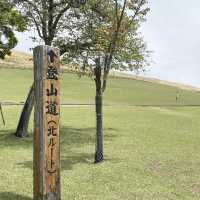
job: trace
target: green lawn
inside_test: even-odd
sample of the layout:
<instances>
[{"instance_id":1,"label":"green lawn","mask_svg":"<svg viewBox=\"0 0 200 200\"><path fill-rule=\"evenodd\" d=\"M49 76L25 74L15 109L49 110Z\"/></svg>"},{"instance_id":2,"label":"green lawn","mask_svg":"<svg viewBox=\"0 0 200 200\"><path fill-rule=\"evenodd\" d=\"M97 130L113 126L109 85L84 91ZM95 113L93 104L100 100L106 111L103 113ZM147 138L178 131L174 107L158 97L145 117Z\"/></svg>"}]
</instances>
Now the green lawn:
<instances>
[{"instance_id":1,"label":"green lawn","mask_svg":"<svg viewBox=\"0 0 200 200\"><path fill-rule=\"evenodd\" d=\"M111 78L108 83L108 87L105 93L105 103L110 104L125 105L129 104L144 105L172 105L176 104L176 93L178 89L173 87L135 80L115 78ZM0 69L0 89L1 93L0 97L0 101L12 101L17 102L24 101L30 87L32 83L33 76L31 70L15 69ZM61 99L63 103L94 103L95 88L94 87L95 85L91 78L86 77L78 78L77 75L65 73L61 75L62 80L61 83L62 87L61 91L62 97ZM196 92L187 91L179 90L181 94L178 104L196 104L200 105L200 93Z\"/></svg>"},{"instance_id":2,"label":"green lawn","mask_svg":"<svg viewBox=\"0 0 200 200\"><path fill-rule=\"evenodd\" d=\"M177 89L171 87L152 84L146 82L123 79L110 79L109 87L105 95L105 102L111 104L117 104L118 106L104 108L105 146L105 162L99 165L93 165L94 156L95 116L94 107L63 107L61 115L61 149L62 171L61 175L62 187L62 200L177 200L200 200L200 194L200 124L200 107L172 107L168 106L162 107L131 107L127 104L175 104L175 94ZM0 178L0 200L32 200L32 122L30 126L30 136L25 139L18 139L13 135L21 109L19 106L3 106L7 124L4 128L0 120L0 165L1 169ZM31 82L31 70L8 70L0 69L1 79L0 78L1 101L24 101L24 97ZM94 93L93 82L87 78L79 79L71 74L62 74L62 102L93 103ZM182 91L182 96L180 104L198 104L200 100L200 95L194 92Z\"/></svg>"}]
</instances>

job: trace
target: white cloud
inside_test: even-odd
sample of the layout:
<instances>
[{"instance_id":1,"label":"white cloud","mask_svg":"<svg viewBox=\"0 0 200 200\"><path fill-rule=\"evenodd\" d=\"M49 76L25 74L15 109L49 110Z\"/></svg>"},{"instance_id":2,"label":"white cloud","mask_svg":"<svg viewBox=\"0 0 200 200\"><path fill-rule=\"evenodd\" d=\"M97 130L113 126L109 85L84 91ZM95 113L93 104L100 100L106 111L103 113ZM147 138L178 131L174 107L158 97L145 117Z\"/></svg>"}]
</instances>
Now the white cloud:
<instances>
[{"instance_id":1,"label":"white cloud","mask_svg":"<svg viewBox=\"0 0 200 200\"><path fill-rule=\"evenodd\" d=\"M199 65L200 65L199 51L200 41L200 17L198 11L200 4L199 0L194 0L190 3L185 0L167 0L169 1L164 0L154 1L150 1L151 12L148 17L146 23L142 26L142 30L144 37L148 44L149 49L154 51L153 55L153 59L155 63L151 65L151 70L148 75L160 78L174 81L178 81L190 84L194 84L200 87L200 78L196 75L200 73Z\"/></svg>"}]
</instances>

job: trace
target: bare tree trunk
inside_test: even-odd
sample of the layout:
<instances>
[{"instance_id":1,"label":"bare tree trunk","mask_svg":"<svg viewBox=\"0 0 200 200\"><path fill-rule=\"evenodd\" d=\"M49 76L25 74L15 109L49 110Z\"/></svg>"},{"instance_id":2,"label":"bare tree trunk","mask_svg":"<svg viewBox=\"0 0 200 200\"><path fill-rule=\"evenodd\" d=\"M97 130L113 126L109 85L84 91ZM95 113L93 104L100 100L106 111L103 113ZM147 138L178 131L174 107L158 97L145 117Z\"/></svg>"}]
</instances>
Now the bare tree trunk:
<instances>
[{"instance_id":1,"label":"bare tree trunk","mask_svg":"<svg viewBox=\"0 0 200 200\"><path fill-rule=\"evenodd\" d=\"M21 114L17 128L16 133L15 132L16 137L18 137L22 138L27 136L28 134L28 128L30 116L33 108L34 102L34 89L32 84L32 87L31 87L27 98Z\"/></svg>"},{"instance_id":2,"label":"bare tree trunk","mask_svg":"<svg viewBox=\"0 0 200 200\"><path fill-rule=\"evenodd\" d=\"M17 129L15 134L17 138L18 137L22 138L27 136L28 134L28 129L29 121L34 104L34 91L33 84L32 86L27 97L26 101L21 114L18 124ZM52 40L48 38L45 38L45 45L49 45L50 46L52 42Z\"/></svg>"},{"instance_id":3,"label":"bare tree trunk","mask_svg":"<svg viewBox=\"0 0 200 200\"><path fill-rule=\"evenodd\" d=\"M3 113L3 111L1 103L0 104L0 111L2 119L4 125L5 127L5 119Z\"/></svg>"},{"instance_id":4,"label":"bare tree trunk","mask_svg":"<svg viewBox=\"0 0 200 200\"><path fill-rule=\"evenodd\" d=\"M17 138L18 137L22 138L27 136L28 134L28 129L29 121L34 104L34 91L33 84L32 86L27 97L25 104L22 110L22 111L18 124L17 129L15 134ZM53 41L46 37L44 40L45 41L45 45L49 45L50 46L52 42Z\"/></svg>"},{"instance_id":5,"label":"bare tree trunk","mask_svg":"<svg viewBox=\"0 0 200 200\"><path fill-rule=\"evenodd\" d=\"M102 93L97 93L96 96L96 148L95 159L95 163L97 163L102 162L104 158L103 153L103 121L102 104Z\"/></svg>"},{"instance_id":6,"label":"bare tree trunk","mask_svg":"<svg viewBox=\"0 0 200 200\"><path fill-rule=\"evenodd\" d=\"M96 106L96 146L95 159L95 163L99 163L103 161L104 158L103 153L103 121L102 104L102 96L101 79L101 73L100 58L97 58L96 61L96 67L94 72L95 74L96 92L96 96L95 100Z\"/></svg>"}]
</instances>

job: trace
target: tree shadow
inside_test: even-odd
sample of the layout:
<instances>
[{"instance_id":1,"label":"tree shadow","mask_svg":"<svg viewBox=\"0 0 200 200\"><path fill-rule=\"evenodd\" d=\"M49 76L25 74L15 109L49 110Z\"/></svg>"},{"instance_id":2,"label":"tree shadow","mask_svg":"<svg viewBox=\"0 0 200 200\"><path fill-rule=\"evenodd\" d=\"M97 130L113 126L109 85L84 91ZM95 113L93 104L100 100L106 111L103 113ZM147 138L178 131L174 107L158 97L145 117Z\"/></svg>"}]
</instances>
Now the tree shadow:
<instances>
[{"instance_id":1,"label":"tree shadow","mask_svg":"<svg viewBox=\"0 0 200 200\"><path fill-rule=\"evenodd\" d=\"M28 137L24 138L19 138L14 135L15 130L1 130L0 133L0 148L2 148L10 146L15 147L19 147L19 146L26 149L27 148L33 147L32 146L33 140L32 133L29 134Z\"/></svg>"},{"instance_id":2,"label":"tree shadow","mask_svg":"<svg viewBox=\"0 0 200 200\"><path fill-rule=\"evenodd\" d=\"M96 130L94 127L82 128L77 128L64 126L62 127L61 128L61 145L65 144L66 145L74 147L85 144L91 144L95 143L95 138ZM118 130L111 128L105 128L104 131L106 134L104 135L104 139L106 140L110 140L114 139L115 136L116 138L116 134L113 133L117 131Z\"/></svg>"},{"instance_id":3,"label":"tree shadow","mask_svg":"<svg viewBox=\"0 0 200 200\"><path fill-rule=\"evenodd\" d=\"M15 193L9 192L0 192L0 200L32 200L32 198L25 196L20 195Z\"/></svg>"},{"instance_id":4,"label":"tree shadow","mask_svg":"<svg viewBox=\"0 0 200 200\"><path fill-rule=\"evenodd\" d=\"M94 152L79 152L75 151L75 149L79 149L84 148L85 145L95 145L95 131L96 129L94 127L84 128L62 127L61 128L61 170L72 170L74 165L81 163L88 164L92 164L94 161ZM107 128L106 127L105 132L106 133L104 137L105 141L112 141L117 135L115 132L118 130L111 128ZM21 162L17 164L20 165L25 168L31 168L32 170L33 162L31 161L27 161L25 162ZM27 140L27 145L32 142L28 141Z\"/></svg>"},{"instance_id":5,"label":"tree shadow","mask_svg":"<svg viewBox=\"0 0 200 200\"><path fill-rule=\"evenodd\" d=\"M65 145L69 146L74 148L81 145L86 144L94 144L95 142L95 138L96 130L94 127L82 128L78 128L62 126L60 131L61 133L61 147ZM15 130L10 129L12 130L0 130L0 147L8 147L6 146L10 145L13 147L17 147L19 146L24 148L28 148L33 146L33 133L30 133L27 137L23 138L19 138L14 135ZM112 128L105 128L104 131L106 134L104 135L104 139L108 141L113 139L118 135L114 134L117 130Z\"/></svg>"},{"instance_id":6,"label":"tree shadow","mask_svg":"<svg viewBox=\"0 0 200 200\"><path fill-rule=\"evenodd\" d=\"M78 152L78 153L73 150L77 148L79 149L82 148L84 149L85 145L90 145L95 146L95 142L96 128L94 127L90 127L82 129L81 128L65 127L67 126L61 128L61 150L62 154L61 167L62 170L70 170L74 167L73 166L79 163L88 164L93 164L94 162L94 152ZM106 142L111 141L116 137L117 137L117 130L112 128L105 128L104 131L105 132L104 139Z\"/></svg>"},{"instance_id":7,"label":"tree shadow","mask_svg":"<svg viewBox=\"0 0 200 200\"><path fill-rule=\"evenodd\" d=\"M68 170L72 170L74 165L81 163L86 164L92 164L93 162L94 155L89 153L76 153L70 152L67 156L63 156L62 160L61 161L61 171Z\"/></svg>"},{"instance_id":8,"label":"tree shadow","mask_svg":"<svg viewBox=\"0 0 200 200\"><path fill-rule=\"evenodd\" d=\"M79 163L89 164L93 163L94 154L84 153L77 153L69 152L67 156L62 156L61 163L61 171L70 170L72 170L74 165L78 164ZM20 167L32 169L33 167L33 161L24 161L26 162L21 162L16 164L20 166Z\"/></svg>"}]
</instances>

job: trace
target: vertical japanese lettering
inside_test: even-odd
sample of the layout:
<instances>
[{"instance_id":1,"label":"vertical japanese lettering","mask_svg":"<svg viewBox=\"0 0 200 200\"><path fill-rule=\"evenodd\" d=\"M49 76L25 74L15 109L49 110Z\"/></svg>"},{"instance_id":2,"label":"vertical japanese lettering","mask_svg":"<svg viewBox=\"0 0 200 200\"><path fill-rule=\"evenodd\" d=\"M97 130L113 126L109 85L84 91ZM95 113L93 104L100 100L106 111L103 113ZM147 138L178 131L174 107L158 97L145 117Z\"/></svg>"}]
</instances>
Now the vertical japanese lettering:
<instances>
[{"instance_id":1,"label":"vertical japanese lettering","mask_svg":"<svg viewBox=\"0 0 200 200\"><path fill-rule=\"evenodd\" d=\"M46 123L46 156L47 154L46 162L47 176L49 181L46 186L51 191L55 190L56 178L58 175L58 163L59 141L59 125L58 127L59 119L59 110L60 112L59 105L59 72L58 63L56 63L58 57L54 51L50 50L47 54L47 63L48 63L46 71L45 95L46 95L45 101L45 105Z\"/></svg>"}]
</instances>

